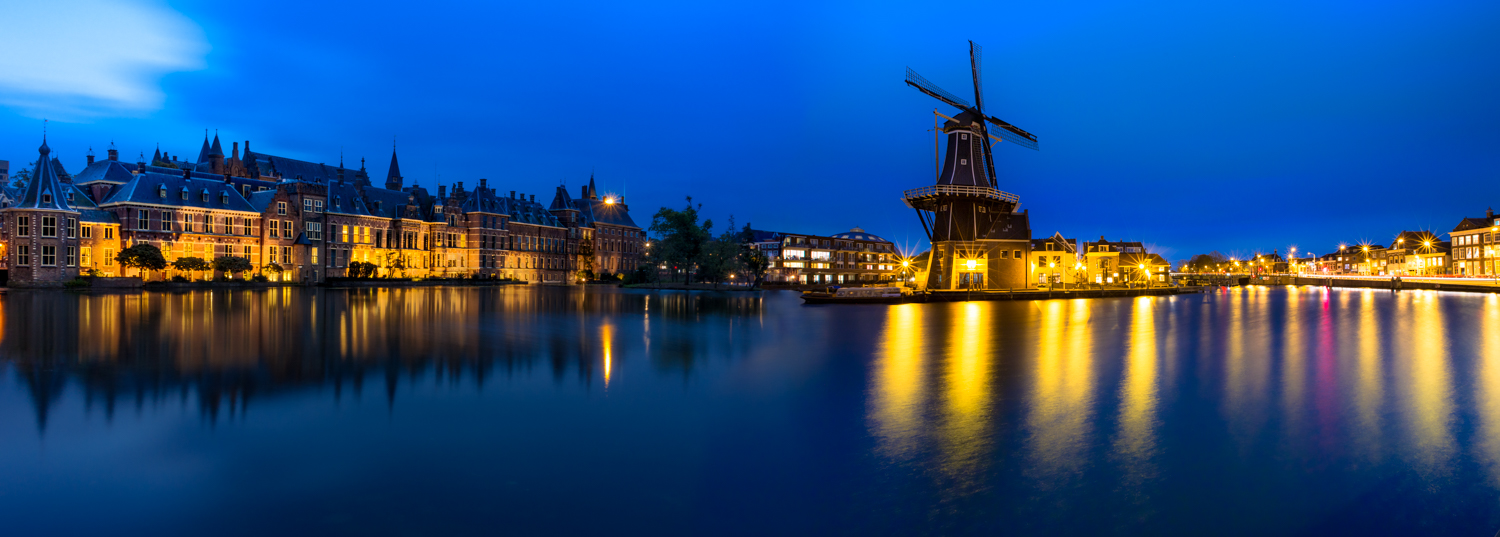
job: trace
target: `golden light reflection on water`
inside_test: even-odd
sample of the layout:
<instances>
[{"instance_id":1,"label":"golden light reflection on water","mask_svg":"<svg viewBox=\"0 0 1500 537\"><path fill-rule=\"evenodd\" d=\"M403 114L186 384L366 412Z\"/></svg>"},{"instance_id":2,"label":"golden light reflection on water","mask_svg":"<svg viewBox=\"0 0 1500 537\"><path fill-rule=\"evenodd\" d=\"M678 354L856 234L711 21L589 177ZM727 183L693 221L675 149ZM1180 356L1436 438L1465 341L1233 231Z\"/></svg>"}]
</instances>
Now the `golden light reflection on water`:
<instances>
[{"instance_id":1,"label":"golden light reflection on water","mask_svg":"<svg viewBox=\"0 0 1500 537\"><path fill-rule=\"evenodd\" d=\"M1087 463L1093 416L1093 374L1089 300L1075 300L1070 302L1051 301L1042 306L1038 326L1034 389L1026 425L1030 434L1026 472L1044 489L1058 488L1081 475Z\"/></svg>"},{"instance_id":2,"label":"golden light reflection on water","mask_svg":"<svg viewBox=\"0 0 1500 537\"><path fill-rule=\"evenodd\" d=\"M1119 435L1114 444L1114 454L1120 461L1128 484L1135 485L1154 476L1156 472L1152 459L1156 451L1156 430L1159 399L1158 386L1158 358L1156 346L1156 330L1154 316L1154 298L1141 297L1134 300L1124 376L1120 389Z\"/></svg>"},{"instance_id":3,"label":"golden light reflection on water","mask_svg":"<svg viewBox=\"0 0 1500 537\"><path fill-rule=\"evenodd\" d=\"M614 328L612 324L606 322L600 326L600 337L603 348L603 376L604 386L607 391L612 375L612 356L613 334Z\"/></svg>"},{"instance_id":4,"label":"golden light reflection on water","mask_svg":"<svg viewBox=\"0 0 1500 537\"><path fill-rule=\"evenodd\" d=\"M1352 336L1358 349L1356 373L1354 433L1357 437L1353 444L1366 457L1372 459L1379 456L1379 444L1383 427L1380 408L1384 399L1383 358L1379 344L1381 340L1377 326L1377 314L1374 291L1361 293L1357 327Z\"/></svg>"},{"instance_id":5,"label":"golden light reflection on water","mask_svg":"<svg viewBox=\"0 0 1500 537\"><path fill-rule=\"evenodd\" d=\"M953 304L955 320L951 337L952 347L944 358L943 395L944 402L939 436L942 453L942 472L955 481L960 491L975 485L980 473L987 465L991 442L989 435L992 426L990 378L993 357L991 334L987 327L985 310L995 305L975 302Z\"/></svg>"},{"instance_id":6,"label":"golden light reflection on water","mask_svg":"<svg viewBox=\"0 0 1500 537\"><path fill-rule=\"evenodd\" d=\"M1487 468L1492 485L1500 488L1500 338L1482 336L1480 346L1481 352L1479 357L1478 376L1475 383L1477 410L1479 420L1478 457ZM1483 309L1483 313L1473 329L1475 333L1486 333L1486 328L1500 327L1500 296L1492 294L1487 297Z\"/></svg>"},{"instance_id":7,"label":"golden light reflection on water","mask_svg":"<svg viewBox=\"0 0 1500 537\"><path fill-rule=\"evenodd\" d=\"M907 304L892 307L888 316L874 370L873 388L870 393L871 407L870 418L878 452L884 456L896 459L907 459L916 454L923 429L923 411L925 404L925 385L922 314L925 305Z\"/></svg>"},{"instance_id":8,"label":"golden light reflection on water","mask_svg":"<svg viewBox=\"0 0 1500 537\"><path fill-rule=\"evenodd\" d=\"M1402 414L1408 418L1408 431L1412 435L1414 467L1430 476L1447 473L1447 463L1454 451L1454 440L1450 429L1454 407L1449 366L1449 352L1439 294L1431 291L1415 293L1411 300L1412 329L1405 341L1411 348L1411 359L1404 361L1408 370L1405 399L1406 410Z\"/></svg>"}]
</instances>

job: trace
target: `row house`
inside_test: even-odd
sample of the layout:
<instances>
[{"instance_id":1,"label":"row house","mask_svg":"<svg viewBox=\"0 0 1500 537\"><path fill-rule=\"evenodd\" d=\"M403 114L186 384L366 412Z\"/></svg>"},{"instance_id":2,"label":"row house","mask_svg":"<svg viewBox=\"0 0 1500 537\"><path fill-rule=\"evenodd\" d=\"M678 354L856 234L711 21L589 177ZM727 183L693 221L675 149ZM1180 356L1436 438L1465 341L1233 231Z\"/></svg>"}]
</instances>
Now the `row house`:
<instances>
[{"instance_id":1,"label":"row house","mask_svg":"<svg viewBox=\"0 0 1500 537\"><path fill-rule=\"evenodd\" d=\"M1500 218L1496 218L1493 209L1488 209L1484 218L1463 218L1450 233L1451 257L1451 272L1458 275L1475 276L1493 276L1497 274L1495 257L1500 257L1500 249L1496 245L1497 236L1500 236Z\"/></svg>"},{"instance_id":2,"label":"row house","mask_svg":"<svg viewBox=\"0 0 1500 537\"><path fill-rule=\"evenodd\" d=\"M1401 231L1386 252L1386 275L1399 276L1442 275L1449 274L1449 265L1451 245L1448 241L1441 241L1435 234L1424 231Z\"/></svg>"},{"instance_id":3,"label":"row house","mask_svg":"<svg viewBox=\"0 0 1500 537\"><path fill-rule=\"evenodd\" d=\"M1031 239L1028 269L1031 275L1028 280L1038 285L1083 283L1087 280L1082 262L1078 254L1078 240L1065 238L1059 233L1055 233L1052 237L1044 239Z\"/></svg>"},{"instance_id":4,"label":"row house","mask_svg":"<svg viewBox=\"0 0 1500 537\"><path fill-rule=\"evenodd\" d=\"M374 264L380 276L513 278L528 281L573 282L586 268L597 274L633 271L645 260L646 235L630 218L622 196L599 196L591 179L580 198L569 199L562 188L550 209L536 202L535 196L500 196L483 178L472 192L457 182L451 193L441 184L435 194L419 186L405 186L394 151L384 185L372 184L362 158L358 170L252 152L248 140L225 156L217 136L205 140L195 162L157 150L152 158L123 163L111 145L108 159L97 161L90 155L85 169L76 177L68 175L44 142L37 177L23 188L0 183L0 232L3 264L17 284L55 284L90 270L117 276L114 258L120 249L136 244L154 244L169 261L191 256L209 260L226 255L249 258L257 271L273 279L310 283L347 275L355 262ZM151 280L171 277L169 270L141 275Z\"/></svg>"}]
</instances>

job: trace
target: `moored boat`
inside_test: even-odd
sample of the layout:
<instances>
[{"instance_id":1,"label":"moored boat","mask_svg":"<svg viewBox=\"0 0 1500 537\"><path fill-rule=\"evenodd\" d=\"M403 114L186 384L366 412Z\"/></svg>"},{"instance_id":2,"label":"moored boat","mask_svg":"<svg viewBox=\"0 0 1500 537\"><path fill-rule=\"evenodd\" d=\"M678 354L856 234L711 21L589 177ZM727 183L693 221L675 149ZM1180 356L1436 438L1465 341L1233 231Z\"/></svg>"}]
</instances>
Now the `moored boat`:
<instances>
[{"instance_id":1,"label":"moored boat","mask_svg":"<svg viewBox=\"0 0 1500 537\"><path fill-rule=\"evenodd\" d=\"M852 304L891 304L903 302L905 297L901 287L864 287L846 288L834 286L822 291L806 291L801 296L805 303L814 304L829 303Z\"/></svg>"}]
</instances>

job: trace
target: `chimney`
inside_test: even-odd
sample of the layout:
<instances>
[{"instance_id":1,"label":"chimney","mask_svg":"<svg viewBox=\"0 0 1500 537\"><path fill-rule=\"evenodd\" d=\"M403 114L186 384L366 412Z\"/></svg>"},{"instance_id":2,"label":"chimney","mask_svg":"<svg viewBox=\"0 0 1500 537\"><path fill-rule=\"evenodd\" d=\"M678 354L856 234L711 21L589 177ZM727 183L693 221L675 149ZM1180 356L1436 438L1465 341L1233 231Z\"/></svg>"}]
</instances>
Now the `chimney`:
<instances>
[{"instance_id":1,"label":"chimney","mask_svg":"<svg viewBox=\"0 0 1500 537\"><path fill-rule=\"evenodd\" d=\"M112 161L119 161L118 154L118 150L112 145L110 149L108 150L107 155L108 159Z\"/></svg>"},{"instance_id":2,"label":"chimney","mask_svg":"<svg viewBox=\"0 0 1500 537\"><path fill-rule=\"evenodd\" d=\"M235 160L239 160L239 151L238 147L239 143L234 141L232 144L232 150L231 159Z\"/></svg>"},{"instance_id":3,"label":"chimney","mask_svg":"<svg viewBox=\"0 0 1500 537\"><path fill-rule=\"evenodd\" d=\"M191 172L190 168L183 168L183 177L186 181L186 179L191 179Z\"/></svg>"},{"instance_id":4,"label":"chimney","mask_svg":"<svg viewBox=\"0 0 1500 537\"><path fill-rule=\"evenodd\" d=\"M86 155L86 160L88 165L94 164L95 160L95 156L93 152L91 146Z\"/></svg>"},{"instance_id":5,"label":"chimney","mask_svg":"<svg viewBox=\"0 0 1500 537\"><path fill-rule=\"evenodd\" d=\"M141 174L145 173L146 169L146 164L143 152L141 153L139 159L137 163L137 168L134 173Z\"/></svg>"},{"instance_id":6,"label":"chimney","mask_svg":"<svg viewBox=\"0 0 1500 537\"><path fill-rule=\"evenodd\" d=\"M441 203L441 200L447 198L447 187L444 185L438 185L438 193L439 203Z\"/></svg>"},{"instance_id":7,"label":"chimney","mask_svg":"<svg viewBox=\"0 0 1500 537\"><path fill-rule=\"evenodd\" d=\"M1493 219L1494 217L1494 213L1492 208L1487 208L1487 218L1489 219Z\"/></svg>"},{"instance_id":8,"label":"chimney","mask_svg":"<svg viewBox=\"0 0 1500 537\"><path fill-rule=\"evenodd\" d=\"M486 188L487 184L487 179L485 178L480 178L479 181L479 186L480 190L482 190Z\"/></svg>"},{"instance_id":9,"label":"chimney","mask_svg":"<svg viewBox=\"0 0 1500 537\"><path fill-rule=\"evenodd\" d=\"M534 202L535 202L535 195L533 194L532 193L529 197L529 201Z\"/></svg>"},{"instance_id":10,"label":"chimney","mask_svg":"<svg viewBox=\"0 0 1500 537\"><path fill-rule=\"evenodd\" d=\"M232 184L231 178L232 176L228 173L227 172L223 174L224 183L227 184Z\"/></svg>"},{"instance_id":11,"label":"chimney","mask_svg":"<svg viewBox=\"0 0 1500 537\"><path fill-rule=\"evenodd\" d=\"M510 197L511 199L515 199L516 197L516 191L510 191Z\"/></svg>"}]
</instances>

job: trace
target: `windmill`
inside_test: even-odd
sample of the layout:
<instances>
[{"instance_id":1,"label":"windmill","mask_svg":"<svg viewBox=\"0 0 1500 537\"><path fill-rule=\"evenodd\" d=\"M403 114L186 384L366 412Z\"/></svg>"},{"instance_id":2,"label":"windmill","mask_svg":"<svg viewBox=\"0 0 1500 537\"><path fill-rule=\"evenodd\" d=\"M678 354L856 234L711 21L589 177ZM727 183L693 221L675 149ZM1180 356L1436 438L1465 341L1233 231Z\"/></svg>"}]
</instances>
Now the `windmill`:
<instances>
[{"instance_id":1,"label":"windmill","mask_svg":"<svg viewBox=\"0 0 1500 537\"><path fill-rule=\"evenodd\" d=\"M903 195L906 204L915 209L934 248L926 287L932 289L1016 287L1025 285L1027 261L1017 255L1029 248L1029 222L1024 214L1014 214L1020 200L1016 195L996 190L997 182L992 155L992 140L1009 142L1034 150L1038 148L1037 138L1027 131L985 113L982 78L982 48L970 41L970 57L975 96L973 104L933 84L908 67L905 84L960 110L953 116L934 114L948 120L941 130L948 135L948 146L935 185L906 191ZM1024 246L1015 249L1015 241L1025 242Z\"/></svg>"}]
</instances>

